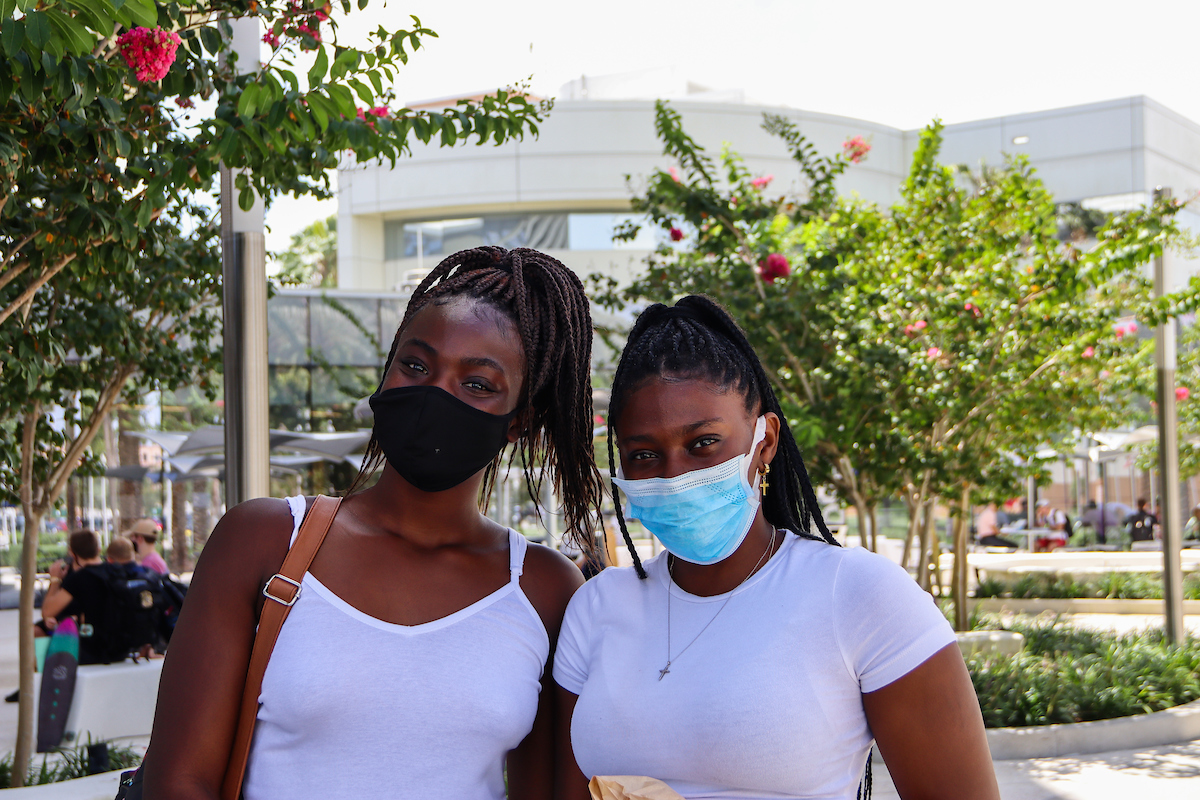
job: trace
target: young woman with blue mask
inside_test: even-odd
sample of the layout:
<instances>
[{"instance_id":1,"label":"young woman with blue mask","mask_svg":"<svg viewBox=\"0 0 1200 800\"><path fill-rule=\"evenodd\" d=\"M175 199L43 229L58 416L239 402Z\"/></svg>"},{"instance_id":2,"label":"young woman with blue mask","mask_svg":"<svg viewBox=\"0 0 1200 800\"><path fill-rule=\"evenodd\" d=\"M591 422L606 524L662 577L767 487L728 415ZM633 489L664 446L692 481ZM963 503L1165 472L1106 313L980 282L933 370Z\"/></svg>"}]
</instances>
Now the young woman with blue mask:
<instances>
[{"instance_id":1,"label":"young woman with blue mask","mask_svg":"<svg viewBox=\"0 0 1200 800\"><path fill-rule=\"evenodd\" d=\"M902 798L999 798L980 711L953 633L931 599L900 567L865 550L839 548L825 526L800 454L763 367L736 323L713 301L692 295L672 307L653 305L638 318L615 372L609 413L609 446L619 518L635 566L606 570L579 590L567 609L555 659L562 747L572 750L577 767L559 775L558 798L584 800L591 776L638 775L660 779L686 798L854 798L864 788L870 793L869 750L875 740ZM663 542L666 551L642 565L626 530L624 515L637 519Z\"/></svg>"}]
</instances>

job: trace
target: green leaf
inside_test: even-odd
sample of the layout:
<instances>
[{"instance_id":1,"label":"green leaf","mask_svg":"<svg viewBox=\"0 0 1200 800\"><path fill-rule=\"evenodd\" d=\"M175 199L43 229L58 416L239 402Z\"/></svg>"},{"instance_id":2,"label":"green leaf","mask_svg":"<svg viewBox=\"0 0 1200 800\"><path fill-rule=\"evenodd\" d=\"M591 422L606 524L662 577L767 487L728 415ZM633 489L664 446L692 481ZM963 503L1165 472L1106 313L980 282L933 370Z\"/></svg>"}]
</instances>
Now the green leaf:
<instances>
[{"instance_id":1,"label":"green leaf","mask_svg":"<svg viewBox=\"0 0 1200 800\"><path fill-rule=\"evenodd\" d=\"M53 9L47 9L45 13L48 19L58 33L67 43L68 52L78 55L83 55L91 51L95 44L95 37L91 34L73 18Z\"/></svg>"},{"instance_id":2,"label":"green leaf","mask_svg":"<svg viewBox=\"0 0 1200 800\"><path fill-rule=\"evenodd\" d=\"M207 26L199 29L201 41L206 51L214 55L218 53L222 46L222 42L220 34L215 27Z\"/></svg>"},{"instance_id":3,"label":"green leaf","mask_svg":"<svg viewBox=\"0 0 1200 800\"><path fill-rule=\"evenodd\" d=\"M330 117L336 115L336 110L328 100L323 96L315 92L307 94L308 106L322 132L328 128Z\"/></svg>"},{"instance_id":4,"label":"green leaf","mask_svg":"<svg viewBox=\"0 0 1200 800\"><path fill-rule=\"evenodd\" d=\"M37 6L37 0L16 0L16 5L18 9L27 14Z\"/></svg>"},{"instance_id":5,"label":"green leaf","mask_svg":"<svg viewBox=\"0 0 1200 800\"><path fill-rule=\"evenodd\" d=\"M0 29L0 44L6 57L12 58L20 51L25 39L25 21L21 19L7 19Z\"/></svg>"},{"instance_id":6,"label":"green leaf","mask_svg":"<svg viewBox=\"0 0 1200 800\"><path fill-rule=\"evenodd\" d=\"M243 90L237 106L237 115L244 118L250 118L255 112L257 99L260 93L260 89L258 85L250 83Z\"/></svg>"},{"instance_id":7,"label":"green leaf","mask_svg":"<svg viewBox=\"0 0 1200 800\"><path fill-rule=\"evenodd\" d=\"M352 94L348 88L344 86L336 84L332 84L325 87L330 97L336 104L337 108L346 119L355 119L357 115L357 108Z\"/></svg>"},{"instance_id":8,"label":"green leaf","mask_svg":"<svg viewBox=\"0 0 1200 800\"><path fill-rule=\"evenodd\" d=\"M128 0L124 5L125 10L136 24L143 27L152 28L158 26L158 18L157 9L154 0Z\"/></svg>"},{"instance_id":9,"label":"green leaf","mask_svg":"<svg viewBox=\"0 0 1200 800\"><path fill-rule=\"evenodd\" d=\"M49 23L44 12L32 11L25 16L26 35L30 43L39 50L45 48L52 34Z\"/></svg>"},{"instance_id":10,"label":"green leaf","mask_svg":"<svg viewBox=\"0 0 1200 800\"><path fill-rule=\"evenodd\" d=\"M322 47L318 49L315 61L308 73L308 81L310 88L318 86L323 80L328 70L329 63L326 48Z\"/></svg>"},{"instance_id":11,"label":"green leaf","mask_svg":"<svg viewBox=\"0 0 1200 800\"><path fill-rule=\"evenodd\" d=\"M16 8L16 4L15 0L0 0L0 20L7 20L12 17Z\"/></svg>"},{"instance_id":12,"label":"green leaf","mask_svg":"<svg viewBox=\"0 0 1200 800\"><path fill-rule=\"evenodd\" d=\"M355 78L351 78L347 81L367 106L370 107L374 105L374 96L368 87L361 81Z\"/></svg>"},{"instance_id":13,"label":"green leaf","mask_svg":"<svg viewBox=\"0 0 1200 800\"><path fill-rule=\"evenodd\" d=\"M242 189L239 193L238 203L241 210L248 211L253 208L255 201L255 193L251 188L247 187Z\"/></svg>"}]
</instances>

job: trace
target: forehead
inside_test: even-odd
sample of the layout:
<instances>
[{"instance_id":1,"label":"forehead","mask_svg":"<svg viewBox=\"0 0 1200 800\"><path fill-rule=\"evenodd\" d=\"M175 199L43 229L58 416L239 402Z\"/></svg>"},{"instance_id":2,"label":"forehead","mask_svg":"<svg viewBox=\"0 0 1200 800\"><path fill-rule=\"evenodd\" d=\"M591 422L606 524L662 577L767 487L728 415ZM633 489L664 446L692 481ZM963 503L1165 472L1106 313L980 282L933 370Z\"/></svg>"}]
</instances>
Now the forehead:
<instances>
[{"instance_id":1,"label":"forehead","mask_svg":"<svg viewBox=\"0 0 1200 800\"><path fill-rule=\"evenodd\" d=\"M729 422L737 420L751 420L752 416L745 406L745 397L734 387L724 387L711 381L698 378L678 379L662 376L656 376L643 381L629 391L620 411L620 418L614 421L621 438L658 429L668 430L680 428L696 421L719 418Z\"/></svg>"},{"instance_id":2,"label":"forehead","mask_svg":"<svg viewBox=\"0 0 1200 800\"><path fill-rule=\"evenodd\" d=\"M440 355L449 358L462 357L489 358L498 362L507 370L518 374L523 370L524 356L522 341L515 323L505 312L489 302L473 298L457 297L442 302L433 301L416 313L399 334L399 345L403 346L418 340L433 347Z\"/></svg>"}]
</instances>

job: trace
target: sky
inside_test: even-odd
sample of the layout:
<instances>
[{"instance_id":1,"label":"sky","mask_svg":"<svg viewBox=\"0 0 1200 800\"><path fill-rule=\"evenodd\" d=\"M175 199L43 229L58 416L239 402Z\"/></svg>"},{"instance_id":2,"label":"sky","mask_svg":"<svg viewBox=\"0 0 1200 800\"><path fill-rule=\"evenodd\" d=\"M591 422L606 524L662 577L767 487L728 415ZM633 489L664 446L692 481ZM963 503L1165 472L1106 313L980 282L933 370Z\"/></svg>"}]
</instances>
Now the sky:
<instances>
[{"instance_id":1,"label":"sky","mask_svg":"<svg viewBox=\"0 0 1200 800\"><path fill-rule=\"evenodd\" d=\"M553 97L564 82L578 78L672 66L692 81L715 89L744 89L749 100L859 118L907 129L920 127L935 117L951 123L1143 94L1200 123L1200 0L1039 0L886 0L744 0L669 2L662 0L610 0L588 3L539 0L373 0L364 11L355 11L340 22L339 39L350 40L381 24L390 30L410 26L409 13L440 35L412 57L393 87L401 103L498 88L529 78L535 94ZM316 219L336 212L336 203L284 199L268 213L268 249L286 248L290 235Z\"/></svg>"}]
</instances>

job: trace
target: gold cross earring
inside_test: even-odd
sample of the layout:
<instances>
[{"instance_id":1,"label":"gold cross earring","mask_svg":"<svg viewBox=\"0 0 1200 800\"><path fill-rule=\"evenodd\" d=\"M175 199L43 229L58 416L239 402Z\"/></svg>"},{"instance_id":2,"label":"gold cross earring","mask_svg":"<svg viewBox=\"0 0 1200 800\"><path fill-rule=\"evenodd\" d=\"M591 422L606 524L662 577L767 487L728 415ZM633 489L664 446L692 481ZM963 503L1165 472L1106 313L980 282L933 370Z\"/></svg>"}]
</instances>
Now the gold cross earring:
<instances>
[{"instance_id":1,"label":"gold cross earring","mask_svg":"<svg viewBox=\"0 0 1200 800\"><path fill-rule=\"evenodd\" d=\"M768 476L770 469L770 464L764 464L760 485L760 488L764 496L768 488Z\"/></svg>"}]
</instances>

